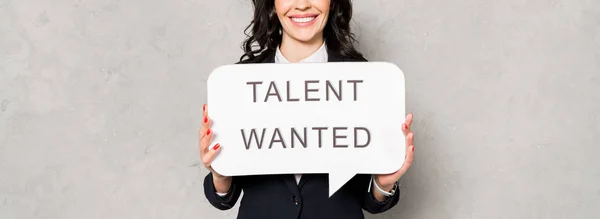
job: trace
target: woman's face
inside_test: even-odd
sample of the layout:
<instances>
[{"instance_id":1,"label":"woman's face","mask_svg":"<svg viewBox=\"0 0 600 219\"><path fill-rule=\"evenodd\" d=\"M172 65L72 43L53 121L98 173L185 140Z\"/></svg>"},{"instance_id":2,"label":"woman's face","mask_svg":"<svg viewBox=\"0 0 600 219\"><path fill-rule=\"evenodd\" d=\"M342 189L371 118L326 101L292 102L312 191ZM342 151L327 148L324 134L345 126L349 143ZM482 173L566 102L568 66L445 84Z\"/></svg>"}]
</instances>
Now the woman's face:
<instances>
[{"instance_id":1,"label":"woman's face","mask_svg":"<svg viewBox=\"0 0 600 219\"><path fill-rule=\"evenodd\" d=\"M290 37L295 40L308 43L314 40L321 39L323 35L323 31L326 25L329 13L330 5L330 0L275 0L275 9L278 17L283 28L283 35Z\"/></svg>"}]
</instances>

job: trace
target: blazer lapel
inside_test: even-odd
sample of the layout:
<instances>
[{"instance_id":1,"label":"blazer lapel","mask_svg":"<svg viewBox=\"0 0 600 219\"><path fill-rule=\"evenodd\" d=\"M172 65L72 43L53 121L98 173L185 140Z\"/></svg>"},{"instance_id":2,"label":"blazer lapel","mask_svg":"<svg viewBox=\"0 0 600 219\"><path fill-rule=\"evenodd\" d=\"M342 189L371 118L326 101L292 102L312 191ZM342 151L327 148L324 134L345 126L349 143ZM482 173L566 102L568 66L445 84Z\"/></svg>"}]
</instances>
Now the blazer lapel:
<instances>
[{"instance_id":1,"label":"blazer lapel","mask_svg":"<svg viewBox=\"0 0 600 219\"><path fill-rule=\"evenodd\" d=\"M341 57L335 54L328 50L327 49L328 57L328 62L340 62L344 61Z\"/></svg>"},{"instance_id":2,"label":"blazer lapel","mask_svg":"<svg viewBox=\"0 0 600 219\"><path fill-rule=\"evenodd\" d=\"M273 52L269 52L267 56L262 60L261 59L260 63L275 63L275 53L276 53L274 50Z\"/></svg>"},{"instance_id":3,"label":"blazer lapel","mask_svg":"<svg viewBox=\"0 0 600 219\"><path fill-rule=\"evenodd\" d=\"M293 174L284 174L283 177L282 176L284 182L293 193L297 196L300 194L299 187L296 182Z\"/></svg>"},{"instance_id":4,"label":"blazer lapel","mask_svg":"<svg viewBox=\"0 0 600 219\"><path fill-rule=\"evenodd\" d=\"M340 56L334 53L329 50L327 50L328 56L328 62L335 62L354 61L361 61L361 60L350 58L343 58ZM266 52L266 57L265 55L262 59L253 61L250 63L275 63L275 51L268 51L270 52Z\"/></svg>"},{"instance_id":5,"label":"blazer lapel","mask_svg":"<svg viewBox=\"0 0 600 219\"><path fill-rule=\"evenodd\" d=\"M317 175L318 174L303 174L299 182L297 187L301 189L305 184Z\"/></svg>"}]
</instances>

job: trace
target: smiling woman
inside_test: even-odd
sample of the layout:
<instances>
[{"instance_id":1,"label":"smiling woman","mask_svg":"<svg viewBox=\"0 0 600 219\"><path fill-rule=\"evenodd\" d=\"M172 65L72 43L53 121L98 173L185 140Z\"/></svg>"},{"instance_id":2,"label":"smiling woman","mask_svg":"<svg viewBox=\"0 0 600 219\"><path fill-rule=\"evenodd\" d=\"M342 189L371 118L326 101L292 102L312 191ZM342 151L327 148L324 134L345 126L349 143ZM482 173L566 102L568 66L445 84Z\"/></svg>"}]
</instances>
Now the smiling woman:
<instances>
[{"instance_id":1,"label":"smiling woman","mask_svg":"<svg viewBox=\"0 0 600 219\"><path fill-rule=\"evenodd\" d=\"M354 47L355 39L350 27L350 21L352 17L352 5L351 0L253 0L254 10L254 17L245 31L248 36L243 45L244 53L240 59L240 63L266 63L273 62L277 59L284 62L314 62L367 61ZM312 21L302 25L292 20L294 17L311 14L315 17ZM322 56L323 52L334 56ZM324 41L327 44L325 48Z\"/></svg>"},{"instance_id":2,"label":"smiling woman","mask_svg":"<svg viewBox=\"0 0 600 219\"><path fill-rule=\"evenodd\" d=\"M308 1L284 1L275 1L275 7L277 15L283 29L282 45L282 52L285 57L287 54L291 54L290 50L294 48L287 48L283 46L294 45L294 43L288 43L287 41L303 42L307 44L319 45L323 43L323 38L320 34L324 29L326 25L330 8L330 0ZM298 60L289 60L293 62Z\"/></svg>"},{"instance_id":3,"label":"smiling woman","mask_svg":"<svg viewBox=\"0 0 600 219\"><path fill-rule=\"evenodd\" d=\"M326 174L299 174L244 176L229 177L221 175L212 169L211 163L223 146L218 143L209 149L214 134L210 128L212 122L208 115L208 105L203 107L204 117L199 135L199 149L201 158L206 168L210 170L204 181L204 193L209 202L215 207L222 210L231 209L244 192L237 219L299 218L304 219L364 219L363 210L372 213L379 213L387 211L398 203L397 181L404 175L412 164L414 148L413 143L413 134L410 130L412 114L408 115L404 124L399 125L404 132L406 143L406 155L405 162L399 170L390 174L367 175L363 174L356 175L332 196L328 195L328 179ZM244 53L237 64L256 63L350 62L367 61L354 47L355 40L350 29L350 21L352 17L352 5L350 0L253 0L254 10L254 17L246 31L248 36L243 45ZM254 101L284 101L279 93L264 89L259 99L257 99L256 87L263 82L257 82L249 85L254 89L249 91L249 95L254 95ZM337 99L341 100L343 94L334 92L333 83L328 86ZM335 136L336 131L350 131L345 127L332 128ZM369 143L359 144L355 142L355 146L364 147ZM256 141L263 134L253 134ZM301 101L287 96L286 100ZM274 131L273 136L280 136L279 131ZM304 140L303 136L296 133L299 140ZM275 87L275 83L270 83L268 87ZM356 129L368 134L368 130ZM354 81L354 90L358 81ZM329 146L338 144L334 142Z\"/></svg>"}]
</instances>

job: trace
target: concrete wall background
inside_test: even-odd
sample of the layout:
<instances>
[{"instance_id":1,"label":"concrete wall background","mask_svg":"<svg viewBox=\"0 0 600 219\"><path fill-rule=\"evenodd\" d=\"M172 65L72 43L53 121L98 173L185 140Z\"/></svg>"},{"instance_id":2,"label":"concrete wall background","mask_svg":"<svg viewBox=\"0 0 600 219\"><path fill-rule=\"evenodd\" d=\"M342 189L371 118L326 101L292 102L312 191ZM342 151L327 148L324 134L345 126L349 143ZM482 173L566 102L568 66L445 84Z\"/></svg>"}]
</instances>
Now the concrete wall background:
<instances>
[{"instance_id":1,"label":"concrete wall background","mask_svg":"<svg viewBox=\"0 0 600 219\"><path fill-rule=\"evenodd\" d=\"M196 133L205 96L205 79L214 67L235 62L241 53L242 31L251 16L250 0L209 1L205 0L52 0L0 0L0 219L139 218L235 218L236 210L222 212L210 207L202 193L202 179L207 172L200 166L196 145ZM355 1L356 32L361 42L360 47L369 59L395 62L404 70L407 78L408 110L415 113L416 163L402 180L402 201L390 212L368 218L444 219L449 218L515 219L548 218L590 219L600 217L600 30L600 0L462 0L458 1L418 0L398 1Z\"/></svg>"}]
</instances>

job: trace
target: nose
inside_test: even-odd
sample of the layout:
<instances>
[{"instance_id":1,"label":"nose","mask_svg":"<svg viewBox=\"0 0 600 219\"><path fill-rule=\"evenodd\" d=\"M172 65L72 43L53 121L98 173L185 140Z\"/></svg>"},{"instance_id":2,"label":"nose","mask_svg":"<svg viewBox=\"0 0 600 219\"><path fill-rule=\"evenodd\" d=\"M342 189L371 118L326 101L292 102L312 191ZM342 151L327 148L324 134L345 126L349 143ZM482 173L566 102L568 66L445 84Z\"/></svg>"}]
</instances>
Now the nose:
<instances>
[{"instance_id":1,"label":"nose","mask_svg":"<svg viewBox=\"0 0 600 219\"><path fill-rule=\"evenodd\" d=\"M300 10L306 10L312 7L311 6L311 5L309 0L297 0L295 5L295 9Z\"/></svg>"}]
</instances>

